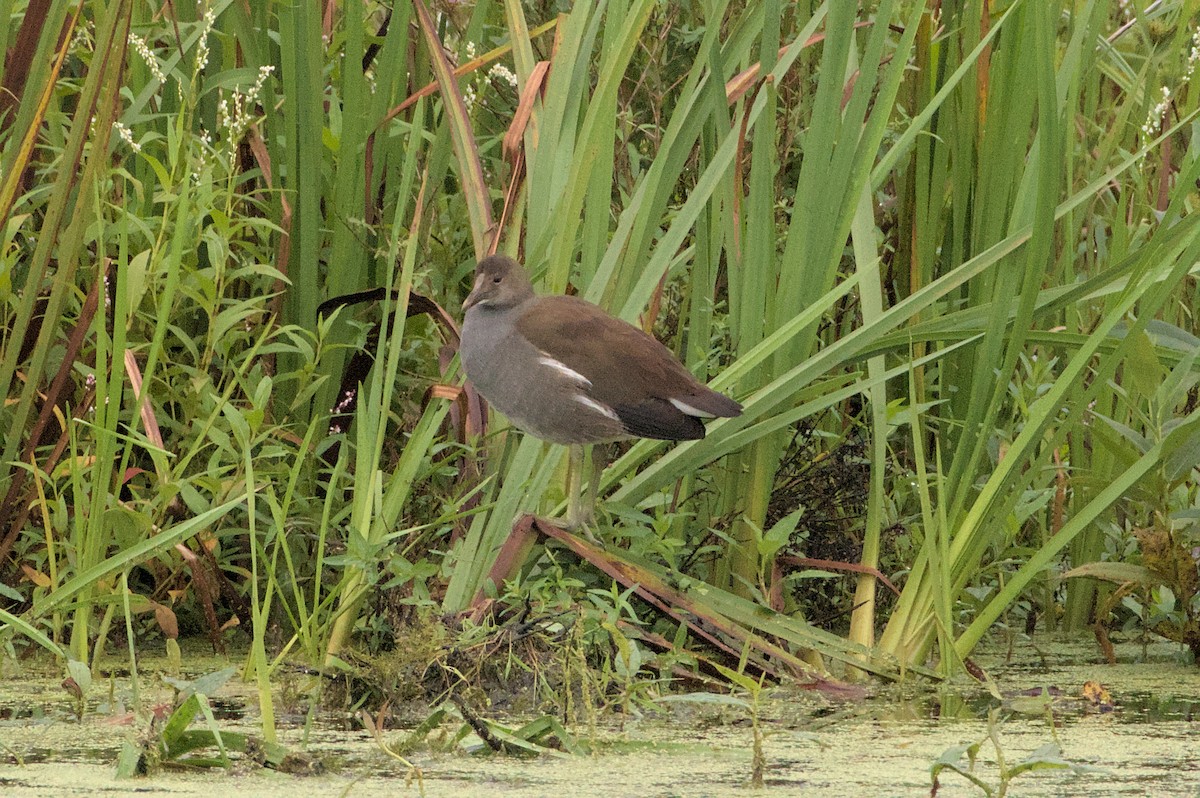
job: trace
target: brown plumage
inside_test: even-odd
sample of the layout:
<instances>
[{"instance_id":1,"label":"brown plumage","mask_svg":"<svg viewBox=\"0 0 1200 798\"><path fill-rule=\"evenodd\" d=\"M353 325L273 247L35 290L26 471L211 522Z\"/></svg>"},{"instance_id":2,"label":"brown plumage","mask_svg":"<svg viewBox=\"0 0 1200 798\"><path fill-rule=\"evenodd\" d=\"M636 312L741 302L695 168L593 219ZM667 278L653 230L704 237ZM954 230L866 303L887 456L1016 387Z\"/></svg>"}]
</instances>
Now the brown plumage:
<instances>
[{"instance_id":1,"label":"brown plumage","mask_svg":"<svg viewBox=\"0 0 1200 798\"><path fill-rule=\"evenodd\" d=\"M464 303L465 314L460 351L466 374L482 395L517 426L538 437L564 444L592 443L630 437L682 440L702 438L706 432L701 418L739 416L742 405L698 382L661 343L632 325L611 316L592 303L570 296L536 296L524 269L508 256L492 255L479 263L473 290Z\"/></svg>"}]
</instances>

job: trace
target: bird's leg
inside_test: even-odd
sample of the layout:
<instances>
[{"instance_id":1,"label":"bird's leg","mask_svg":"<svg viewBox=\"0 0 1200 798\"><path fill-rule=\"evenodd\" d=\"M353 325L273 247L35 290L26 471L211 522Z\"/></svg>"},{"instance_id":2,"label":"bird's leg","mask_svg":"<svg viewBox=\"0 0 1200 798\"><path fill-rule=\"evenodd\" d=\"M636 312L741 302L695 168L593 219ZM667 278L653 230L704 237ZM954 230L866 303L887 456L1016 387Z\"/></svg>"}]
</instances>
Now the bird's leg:
<instances>
[{"instance_id":1,"label":"bird's leg","mask_svg":"<svg viewBox=\"0 0 1200 798\"><path fill-rule=\"evenodd\" d=\"M589 447L589 451L592 468L588 494L588 503L590 520L594 521L595 510L598 506L599 483L606 464L607 456L606 444L598 444Z\"/></svg>"},{"instance_id":2,"label":"bird's leg","mask_svg":"<svg viewBox=\"0 0 1200 798\"><path fill-rule=\"evenodd\" d=\"M582 502L582 475L584 463L584 454L582 445L569 445L568 490L568 511L565 523L567 530L582 532L593 543L600 543L590 528L594 526L594 503L598 480L594 476L589 487L589 504L585 507Z\"/></svg>"},{"instance_id":3,"label":"bird's leg","mask_svg":"<svg viewBox=\"0 0 1200 798\"><path fill-rule=\"evenodd\" d=\"M584 509L581 502L582 486L582 477L584 454L582 445L573 444L568 446L569 459L568 470L568 510L566 520L567 529L577 530L591 521L591 513Z\"/></svg>"}]
</instances>

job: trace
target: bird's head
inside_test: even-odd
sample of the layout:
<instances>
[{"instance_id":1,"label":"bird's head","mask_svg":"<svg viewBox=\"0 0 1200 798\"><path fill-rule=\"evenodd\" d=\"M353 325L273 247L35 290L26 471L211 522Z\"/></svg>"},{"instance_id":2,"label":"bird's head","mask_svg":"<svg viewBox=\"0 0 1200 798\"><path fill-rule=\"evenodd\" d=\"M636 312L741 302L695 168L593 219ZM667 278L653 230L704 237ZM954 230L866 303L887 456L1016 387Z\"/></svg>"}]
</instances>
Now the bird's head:
<instances>
[{"instance_id":1,"label":"bird's head","mask_svg":"<svg viewBox=\"0 0 1200 798\"><path fill-rule=\"evenodd\" d=\"M534 295L531 283L523 267L515 260L505 255L496 254L488 256L478 263L473 288L463 304L464 311L477 306L498 309L507 309L521 304Z\"/></svg>"}]
</instances>

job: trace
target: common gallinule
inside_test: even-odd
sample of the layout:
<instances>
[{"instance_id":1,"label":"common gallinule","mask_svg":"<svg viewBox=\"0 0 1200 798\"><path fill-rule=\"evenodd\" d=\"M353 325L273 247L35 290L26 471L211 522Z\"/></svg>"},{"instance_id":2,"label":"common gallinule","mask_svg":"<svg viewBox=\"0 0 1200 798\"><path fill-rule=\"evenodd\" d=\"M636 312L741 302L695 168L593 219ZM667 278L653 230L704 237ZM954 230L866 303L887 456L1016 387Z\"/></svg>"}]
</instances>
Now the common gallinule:
<instances>
[{"instance_id":1,"label":"common gallinule","mask_svg":"<svg viewBox=\"0 0 1200 798\"><path fill-rule=\"evenodd\" d=\"M638 437L677 441L704 438L703 418L738 416L742 405L698 382L665 346L636 327L610 315L597 306L574 296L536 295L524 267L506 255L490 255L478 263L473 289L463 304L465 319L461 332L460 355L466 374L478 391L520 429L543 440L572 446L572 463L578 467L582 459L581 445ZM574 528L584 520L579 505L578 471L575 467L567 523Z\"/></svg>"}]
</instances>

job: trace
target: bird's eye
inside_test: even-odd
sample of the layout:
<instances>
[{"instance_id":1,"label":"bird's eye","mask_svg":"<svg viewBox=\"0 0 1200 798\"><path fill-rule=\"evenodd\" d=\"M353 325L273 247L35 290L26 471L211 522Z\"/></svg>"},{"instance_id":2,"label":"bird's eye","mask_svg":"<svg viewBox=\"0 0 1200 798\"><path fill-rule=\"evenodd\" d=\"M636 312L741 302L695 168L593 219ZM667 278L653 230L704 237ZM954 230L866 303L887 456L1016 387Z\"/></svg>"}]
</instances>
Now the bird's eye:
<instances>
[{"instance_id":1,"label":"bird's eye","mask_svg":"<svg viewBox=\"0 0 1200 798\"><path fill-rule=\"evenodd\" d=\"M499 284L502 280L503 279L499 276L495 276L492 280L493 284Z\"/></svg>"}]
</instances>

